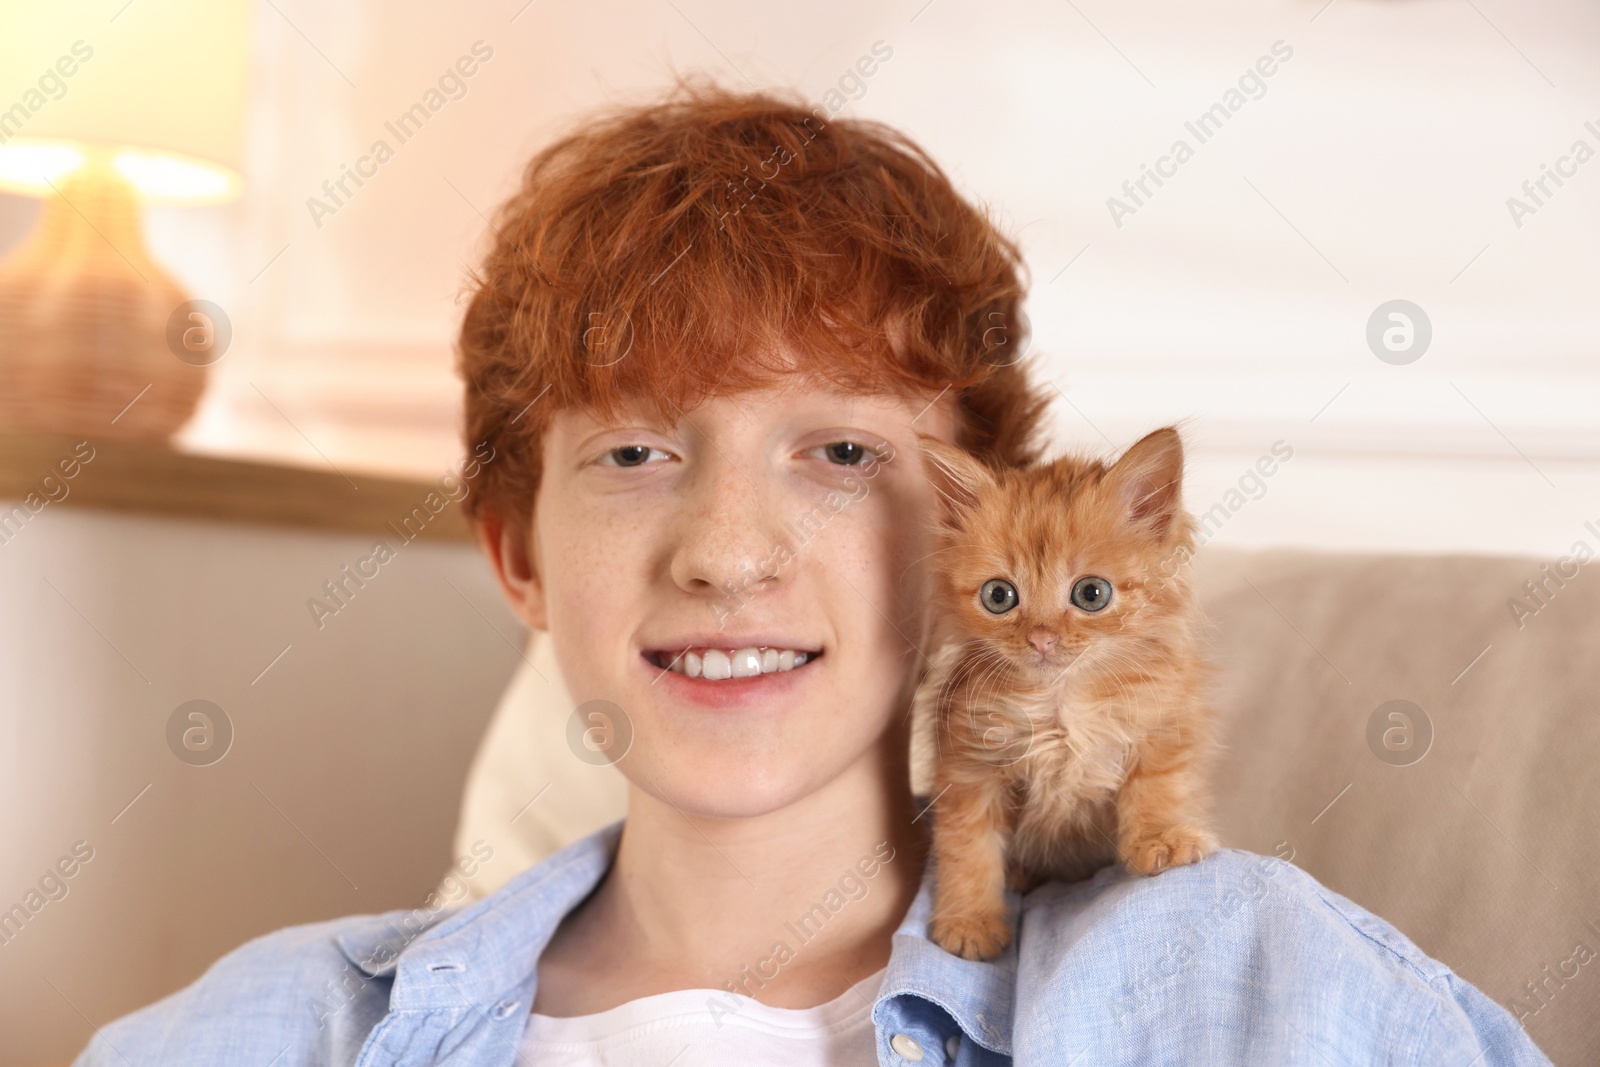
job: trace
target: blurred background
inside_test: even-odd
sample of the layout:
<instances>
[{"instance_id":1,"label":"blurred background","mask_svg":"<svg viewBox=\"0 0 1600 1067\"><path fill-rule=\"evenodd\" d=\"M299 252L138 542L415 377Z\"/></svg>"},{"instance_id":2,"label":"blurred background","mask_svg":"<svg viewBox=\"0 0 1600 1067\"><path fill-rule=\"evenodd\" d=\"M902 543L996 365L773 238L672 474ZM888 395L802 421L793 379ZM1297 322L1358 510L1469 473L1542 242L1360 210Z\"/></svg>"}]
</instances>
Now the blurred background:
<instances>
[{"instance_id":1,"label":"blurred background","mask_svg":"<svg viewBox=\"0 0 1600 1067\"><path fill-rule=\"evenodd\" d=\"M183 986L234 944L288 923L418 904L449 863L459 794L479 738L523 654L523 636L469 542L447 490L462 461L452 349L465 278L527 157L598 104L647 99L677 71L703 71L733 86L792 86L833 115L884 119L911 134L1022 244L1032 277L1031 336L1016 343L1058 387L1056 440L1107 454L1166 421L1190 419L1189 502L1219 546L1412 555L1469 554L1551 561L1600 542L1600 8L1580 0L1105 0L744 5L703 0L462 2L85 0L57 5L0 2L0 659L0 907L26 910L0 933L0 1067L69 1060L99 1024ZM378 536L402 547L375 579L347 582ZM1279 459L1271 476L1248 476L1265 455ZM1516 587L1484 592L1499 613Z\"/></svg>"}]
</instances>

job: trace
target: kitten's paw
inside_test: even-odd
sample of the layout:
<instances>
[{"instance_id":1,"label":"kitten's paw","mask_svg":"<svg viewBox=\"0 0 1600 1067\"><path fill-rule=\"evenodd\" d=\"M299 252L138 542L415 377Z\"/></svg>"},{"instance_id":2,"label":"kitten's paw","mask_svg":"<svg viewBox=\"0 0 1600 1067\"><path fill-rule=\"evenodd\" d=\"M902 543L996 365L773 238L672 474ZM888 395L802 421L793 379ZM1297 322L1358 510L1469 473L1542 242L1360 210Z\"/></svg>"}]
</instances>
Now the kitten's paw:
<instances>
[{"instance_id":1,"label":"kitten's paw","mask_svg":"<svg viewBox=\"0 0 1600 1067\"><path fill-rule=\"evenodd\" d=\"M1011 942L1013 931L1004 914L996 915L984 915L936 916L930 925L930 937L945 950L968 960L984 960L998 956Z\"/></svg>"},{"instance_id":2,"label":"kitten's paw","mask_svg":"<svg viewBox=\"0 0 1600 1067\"><path fill-rule=\"evenodd\" d=\"M1169 868L1194 863L1215 850L1218 844L1210 833L1194 826L1178 826L1135 837L1124 845L1122 850L1129 867L1142 874L1153 875Z\"/></svg>"}]
</instances>

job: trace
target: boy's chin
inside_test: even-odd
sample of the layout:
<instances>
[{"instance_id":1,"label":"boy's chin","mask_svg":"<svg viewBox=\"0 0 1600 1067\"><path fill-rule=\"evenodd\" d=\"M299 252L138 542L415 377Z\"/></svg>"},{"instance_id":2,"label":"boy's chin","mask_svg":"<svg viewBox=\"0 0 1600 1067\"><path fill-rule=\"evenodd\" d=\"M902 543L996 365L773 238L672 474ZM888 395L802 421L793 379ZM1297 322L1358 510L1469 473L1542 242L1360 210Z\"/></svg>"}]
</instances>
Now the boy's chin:
<instances>
[{"instance_id":1,"label":"boy's chin","mask_svg":"<svg viewBox=\"0 0 1600 1067\"><path fill-rule=\"evenodd\" d=\"M635 786L691 817L722 818L753 818L779 811L802 800L822 784L792 757L774 760L766 758L731 758L721 755L694 762L675 759L671 766L646 769L644 760L623 769Z\"/></svg>"}]
</instances>

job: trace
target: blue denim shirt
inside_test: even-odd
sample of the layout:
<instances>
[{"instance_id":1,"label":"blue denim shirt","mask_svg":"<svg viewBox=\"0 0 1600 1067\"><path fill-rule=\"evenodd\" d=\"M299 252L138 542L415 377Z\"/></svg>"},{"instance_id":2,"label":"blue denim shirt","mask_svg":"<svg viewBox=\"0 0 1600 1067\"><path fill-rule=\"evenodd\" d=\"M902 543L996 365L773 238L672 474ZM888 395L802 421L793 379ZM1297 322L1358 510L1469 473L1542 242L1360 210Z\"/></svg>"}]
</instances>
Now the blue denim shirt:
<instances>
[{"instance_id":1,"label":"blue denim shirt","mask_svg":"<svg viewBox=\"0 0 1600 1067\"><path fill-rule=\"evenodd\" d=\"M970 962L947 953L927 939L932 862L898 931L873 1013L881 1065L908 1063L892 1044L917 1053L923 1067L1028 1064L1086 1067L1207 1064L1327 1067L1364 1064L1488 1067L1550 1063L1508 1012L1420 950L1397 930L1282 860L1231 849L1148 879L1110 866L1083 882L1047 884L1009 903L1022 924L1016 942L995 962ZM504 1067L514 1064L535 993L537 959L560 921L597 884L611 863L622 824L618 822L550 856L485 899L455 908L358 916L292 927L255 939L223 957L190 986L100 1029L76 1067L179 1067L222 1064L261 1067L333 1064Z\"/></svg>"}]
</instances>

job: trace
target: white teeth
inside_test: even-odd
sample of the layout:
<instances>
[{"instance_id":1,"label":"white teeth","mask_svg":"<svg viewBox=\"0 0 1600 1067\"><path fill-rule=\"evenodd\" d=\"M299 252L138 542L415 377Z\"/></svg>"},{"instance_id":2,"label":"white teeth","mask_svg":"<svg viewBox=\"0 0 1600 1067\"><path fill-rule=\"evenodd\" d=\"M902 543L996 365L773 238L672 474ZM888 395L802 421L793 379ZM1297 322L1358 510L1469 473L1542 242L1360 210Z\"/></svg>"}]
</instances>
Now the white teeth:
<instances>
[{"instance_id":1,"label":"white teeth","mask_svg":"<svg viewBox=\"0 0 1600 1067\"><path fill-rule=\"evenodd\" d=\"M732 662L727 653L717 649L709 649L702 658L702 677L708 680L718 681L727 679L732 676Z\"/></svg>"},{"instance_id":2,"label":"white teeth","mask_svg":"<svg viewBox=\"0 0 1600 1067\"><path fill-rule=\"evenodd\" d=\"M747 647L735 650L706 649L703 653L689 651L673 659L664 653L659 657L668 663L668 669L693 677L716 681L746 677L791 670L805 664L810 657L809 653L786 649Z\"/></svg>"}]
</instances>

